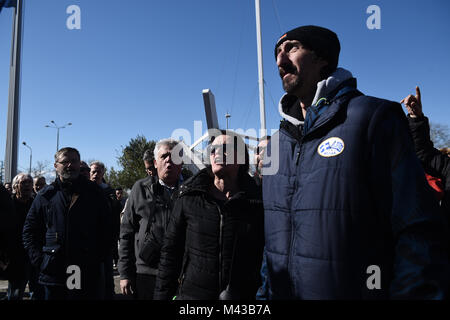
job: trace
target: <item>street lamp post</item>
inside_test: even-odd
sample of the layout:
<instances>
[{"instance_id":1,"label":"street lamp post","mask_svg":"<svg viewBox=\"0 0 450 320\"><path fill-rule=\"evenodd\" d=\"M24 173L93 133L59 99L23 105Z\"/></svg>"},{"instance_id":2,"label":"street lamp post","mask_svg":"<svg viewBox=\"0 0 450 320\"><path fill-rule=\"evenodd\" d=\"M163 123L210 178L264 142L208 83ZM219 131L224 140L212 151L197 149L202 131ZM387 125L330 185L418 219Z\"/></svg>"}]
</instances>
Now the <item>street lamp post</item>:
<instances>
[{"instance_id":1,"label":"street lamp post","mask_svg":"<svg viewBox=\"0 0 450 320\"><path fill-rule=\"evenodd\" d=\"M24 140L22 143L22 144L28 148L30 149L30 162L29 169L29 173L31 176L32 162L32 149L29 145L28 146Z\"/></svg>"},{"instance_id":2,"label":"street lamp post","mask_svg":"<svg viewBox=\"0 0 450 320\"><path fill-rule=\"evenodd\" d=\"M57 144L56 151L60 150L59 149L59 130L65 128L67 126L73 125L70 122L62 126L59 126L52 120L50 121L52 125L46 125L45 127L53 128L57 129Z\"/></svg>"}]
</instances>

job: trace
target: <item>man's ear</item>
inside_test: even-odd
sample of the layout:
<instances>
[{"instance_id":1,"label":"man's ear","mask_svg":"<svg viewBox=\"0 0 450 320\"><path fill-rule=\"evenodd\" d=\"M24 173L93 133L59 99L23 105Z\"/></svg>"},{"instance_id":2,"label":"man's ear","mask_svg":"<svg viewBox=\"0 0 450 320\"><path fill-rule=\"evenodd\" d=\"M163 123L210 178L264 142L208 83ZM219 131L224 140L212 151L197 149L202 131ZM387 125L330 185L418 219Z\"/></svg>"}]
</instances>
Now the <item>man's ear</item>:
<instances>
[{"instance_id":1,"label":"man's ear","mask_svg":"<svg viewBox=\"0 0 450 320\"><path fill-rule=\"evenodd\" d=\"M56 161L54 164L54 167L56 170L57 166Z\"/></svg>"},{"instance_id":2,"label":"man's ear","mask_svg":"<svg viewBox=\"0 0 450 320\"><path fill-rule=\"evenodd\" d=\"M153 162L154 167L157 169L158 169L156 159L154 159Z\"/></svg>"}]
</instances>

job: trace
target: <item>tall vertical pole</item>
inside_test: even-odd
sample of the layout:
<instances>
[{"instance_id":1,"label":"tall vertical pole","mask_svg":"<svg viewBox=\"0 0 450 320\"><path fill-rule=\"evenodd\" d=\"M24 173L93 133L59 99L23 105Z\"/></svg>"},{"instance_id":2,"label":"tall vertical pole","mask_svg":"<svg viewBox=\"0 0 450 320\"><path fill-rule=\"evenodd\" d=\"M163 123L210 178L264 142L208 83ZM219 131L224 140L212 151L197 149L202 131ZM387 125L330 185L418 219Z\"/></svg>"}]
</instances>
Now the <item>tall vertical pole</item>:
<instances>
[{"instance_id":1,"label":"tall vertical pole","mask_svg":"<svg viewBox=\"0 0 450 320\"><path fill-rule=\"evenodd\" d=\"M257 45L258 59L259 89L260 111L260 128L263 133L266 129L265 110L264 87L263 63L262 48L261 26L260 9L260 0L255 0L256 21L257 35Z\"/></svg>"},{"instance_id":2,"label":"tall vertical pole","mask_svg":"<svg viewBox=\"0 0 450 320\"><path fill-rule=\"evenodd\" d=\"M12 181L12 179L17 173L17 162L18 142L19 120L20 85L20 64L21 54L22 32L22 12L23 0L17 0L17 5L13 10L13 28L11 52L10 73L8 109L7 130L7 134L5 156L5 177L6 181Z\"/></svg>"},{"instance_id":3,"label":"tall vertical pole","mask_svg":"<svg viewBox=\"0 0 450 320\"><path fill-rule=\"evenodd\" d=\"M57 142L56 153L59 149L59 132L60 128L58 126L57 131Z\"/></svg>"}]
</instances>

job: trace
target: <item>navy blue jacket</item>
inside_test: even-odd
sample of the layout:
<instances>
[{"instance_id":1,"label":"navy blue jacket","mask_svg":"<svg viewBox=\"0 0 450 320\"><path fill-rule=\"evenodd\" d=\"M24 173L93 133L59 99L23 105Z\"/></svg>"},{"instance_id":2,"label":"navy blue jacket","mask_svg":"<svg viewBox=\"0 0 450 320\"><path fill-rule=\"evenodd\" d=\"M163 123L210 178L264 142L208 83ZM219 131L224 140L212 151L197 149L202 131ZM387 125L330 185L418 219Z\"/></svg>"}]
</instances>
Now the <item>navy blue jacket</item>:
<instances>
[{"instance_id":1,"label":"navy blue jacket","mask_svg":"<svg viewBox=\"0 0 450 320\"><path fill-rule=\"evenodd\" d=\"M266 152L274 160L272 144L279 143L279 168L276 174L263 176L263 194L265 213L265 234L270 293L272 299L333 299L442 298L447 284L448 264L445 243L445 226L414 150L405 115L398 103L362 95L356 88L356 79L351 79L341 85L316 106L308 108L305 123L283 120L277 133L273 135ZM297 99L286 95L281 106L289 119L301 116ZM375 280L379 274L380 284Z\"/></svg>"},{"instance_id":2,"label":"navy blue jacket","mask_svg":"<svg viewBox=\"0 0 450 320\"><path fill-rule=\"evenodd\" d=\"M95 183L81 177L71 186L68 192L58 179L38 193L26 218L23 233L24 246L27 251L33 265L40 269L39 282L44 285L55 286L66 286L67 278L73 273L67 273L67 267L73 265L79 266L81 273L81 290L73 289L68 292L68 298L83 299L100 299L105 297L105 260L110 258L112 229L107 203L102 191ZM78 195L70 197L70 193Z\"/></svg>"}]
</instances>

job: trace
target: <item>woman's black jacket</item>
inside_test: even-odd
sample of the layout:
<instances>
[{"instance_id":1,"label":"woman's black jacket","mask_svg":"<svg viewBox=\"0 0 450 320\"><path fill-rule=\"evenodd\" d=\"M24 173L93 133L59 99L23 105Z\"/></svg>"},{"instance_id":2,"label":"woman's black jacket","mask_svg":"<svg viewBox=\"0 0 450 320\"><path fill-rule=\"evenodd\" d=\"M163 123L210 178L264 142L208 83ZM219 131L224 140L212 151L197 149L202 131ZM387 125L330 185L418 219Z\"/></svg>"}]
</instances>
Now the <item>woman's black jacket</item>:
<instances>
[{"instance_id":1,"label":"woman's black jacket","mask_svg":"<svg viewBox=\"0 0 450 320\"><path fill-rule=\"evenodd\" d=\"M450 216L450 157L441 153L440 151L434 148L433 143L430 138L430 130L428 118L424 117L412 118L408 116L409 127L414 141L416 154L423 164L425 172L435 177L442 179L445 193L444 198L441 203L441 207L449 220Z\"/></svg>"},{"instance_id":2,"label":"woman's black jacket","mask_svg":"<svg viewBox=\"0 0 450 320\"><path fill-rule=\"evenodd\" d=\"M241 178L239 183L241 192L237 193L225 202L216 201L209 195L208 190L213 184L213 176L211 170L207 168L202 170L180 187L179 197L174 206L162 250L154 297L156 299L172 299L174 295L180 300L218 300L221 292L228 288L228 298L237 299L254 299L259 285L259 272L261 265L264 242L264 236L263 209L260 191L251 177L246 174Z\"/></svg>"}]
</instances>

